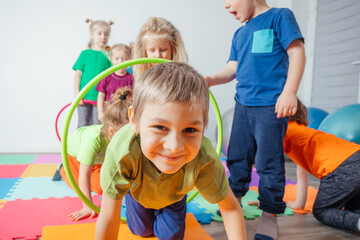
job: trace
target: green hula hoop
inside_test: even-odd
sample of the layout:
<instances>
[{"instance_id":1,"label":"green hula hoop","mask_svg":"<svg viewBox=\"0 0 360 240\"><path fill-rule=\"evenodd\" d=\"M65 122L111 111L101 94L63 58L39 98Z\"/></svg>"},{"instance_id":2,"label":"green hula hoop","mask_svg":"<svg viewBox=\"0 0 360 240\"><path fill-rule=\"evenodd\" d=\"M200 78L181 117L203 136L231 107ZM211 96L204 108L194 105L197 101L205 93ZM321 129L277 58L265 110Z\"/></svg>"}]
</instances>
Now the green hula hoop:
<instances>
[{"instance_id":1,"label":"green hula hoop","mask_svg":"<svg viewBox=\"0 0 360 240\"><path fill-rule=\"evenodd\" d=\"M73 189L80 199L89 207L98 214L101 209L91 202L83 193L78 186L71 172L67 154L67 140L69 127L72 116L76 108L87 92L93 87L101 80L105 77L118 70L130 66L138 64L153 63L160 63L171 62L170 60L158 58L138 58L140 59L135 59L124 62L117 65L109 68L101 73L95 77L81 90L72 103L66 116L64 122L62 134L61 149L62 160L65 172L66 175ZM219 109L214 97L209 89L210 97L211 101L214 107L216 115L218 128L218 139L216 151L220 156L222 141L222 136L223 130L221 117ZM198 193L197 189L188 199L187 202L190 202ZM126 221L126 218L121 217L121 221Z\"/></svg>"}]
</instances>

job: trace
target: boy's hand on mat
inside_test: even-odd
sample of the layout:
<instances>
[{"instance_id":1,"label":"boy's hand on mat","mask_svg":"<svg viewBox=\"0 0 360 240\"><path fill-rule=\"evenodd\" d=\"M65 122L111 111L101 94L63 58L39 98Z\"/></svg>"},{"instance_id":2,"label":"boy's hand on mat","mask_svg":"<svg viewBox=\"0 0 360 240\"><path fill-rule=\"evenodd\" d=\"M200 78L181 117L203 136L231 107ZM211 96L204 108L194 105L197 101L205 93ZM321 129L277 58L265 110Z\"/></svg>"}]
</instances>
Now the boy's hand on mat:
<instances>
[{"instance_id":1,"label":"boy's hand on mat","mask_svg":"<svg viewBox=\"0 0 360 240\"><path fill-rule=\"evenodd\" d=\"M88 217L93 218L97 216L97 213L93 211L93 210L88 207L85 207L79 211L72 213L68 216L70 221L77 221Z\"/></svg>"},{"instance_id":2,"label":"boy's hand on mat","mask_svg":"<svg viewBox=\"0 0 360 240\"><path fill-rule=\"evenodd\" d=\"M281 93L276 103L275 108L275 113L277 113L277 118L285 117L288 116L294 116L297 110L297 99L296 95L292 94L288 94L284 92L282 93Z\"/></svg>"},{"instance_id":3,"label":"boy's hand on mat","mask_svg":"<svg viewBox=\"0 0 360 240\"><path fill-rule=\"evenodd\" d=\"M304 207L297 203L292 201L287 201L286 204L287 206L293 209L303 210L304 208Z\"/></svg>"}]
</instances>

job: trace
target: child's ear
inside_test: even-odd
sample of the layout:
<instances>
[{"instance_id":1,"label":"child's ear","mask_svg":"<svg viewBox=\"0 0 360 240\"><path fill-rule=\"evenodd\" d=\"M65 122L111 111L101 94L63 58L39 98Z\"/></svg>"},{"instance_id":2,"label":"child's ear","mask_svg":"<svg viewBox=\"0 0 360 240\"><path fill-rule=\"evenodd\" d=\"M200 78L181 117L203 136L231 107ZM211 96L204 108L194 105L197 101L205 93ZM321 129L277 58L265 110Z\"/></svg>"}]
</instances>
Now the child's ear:
<instances>
[{"instance_id":1,"label":"child's ear","mask_svg":"<svg viewBox=\"0 0 360 240\"><path fill-rule=\"evenodd\" d=\"M133 110L133 106L130 106L128 109L128 116L130 124L130 125L132 129L136 134L137 131L137 127L135 122L135 118Z\"/></svg>"},{"instance_id":2,"label":"child's ear","mask_svg":"<svg viewBox=\"0 0 360 240\"><path fill-rule=\"evenodd\" d=\"M109 126L107 130L108 134L108 135L110 138L111 139L114 135L116 132L114 128L110 126Z\"/></svg>"}]
</instances>

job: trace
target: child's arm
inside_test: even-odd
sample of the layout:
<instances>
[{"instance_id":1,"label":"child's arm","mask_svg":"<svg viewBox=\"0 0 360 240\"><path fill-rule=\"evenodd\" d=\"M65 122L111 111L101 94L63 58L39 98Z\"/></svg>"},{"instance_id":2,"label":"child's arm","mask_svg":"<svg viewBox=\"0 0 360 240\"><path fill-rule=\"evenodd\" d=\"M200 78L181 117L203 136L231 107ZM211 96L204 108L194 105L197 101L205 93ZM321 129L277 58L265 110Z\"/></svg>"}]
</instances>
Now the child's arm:
<instances>
[{"instance_id":1,"label":"child's arm","mask_svg":"<svg viewBox=\"0 0 360 240\"><path fill-rule=\"evenodd\" d=\"M221 201L218 204L224 223L225 228L229 240L236 239L241 239L245 240L247 238L245 225L244 220L243 212L241 207L238 201L235 197L232 191L229 186L228 192L225 198Z\"/></svg>"},{"instance_id":2,"label":"child's arm","mask_svg":"<svg viewBox=\"0 0 360 240\"><path fill-rule=\"evenodd\" d=\"M205 80L206 80L209 87L217 85L226 83L231 81L235 78L236 74L237 67L238 63L235 61L230 61L226 64L228 65L218 73L211 76L204 76Z\"/></svg>"},{"instance_id":3,"label":"child's arm","mask_svg":"<svg viewBox=\"0 0 360 240\"><path fill-rule=\"evenodd\" d=\"M92 201L91 192L91 176L93 167L80 163L79 174L79 187L80 189L89 200ZM73 221L77 221L90 216L90 218L96 217L96 213L89 207L84 203L82 203L84 207L80 210L76 212L74 212L69 215L69 219Z\"/></svg>"},{"instance_id":4,"label":"child's arm","mask_svg":"<svg viewBox=\"0 0 360 240\"><path fill-rule=\"evenodd\" d=\"M95 240L108 240L117 239L118 233L120 226L121 212L121 208L122 200L118 200L110 198L106 194L102 194L102 201L100 213L96 223L95 234Z\"/></svg>"},{"instance_id":5,"label":"child's arm","mask_svg":"<svg viewBox=\"0 0 360 240\"><path fill-rule=\"evenodd\" d=\"M104 113L104 107L105 97L105 93L99 91L98 94L97 103L98 115L98 119L102 122L103 117Z\"/></svg>"},{"instance_id":6,"label":"child's arm","mask_svg":"<svg viewBox=\"0 0 360 240\"><path fill-rule=\"evenodd\" d=\"M74 93L76 97L79 94L80 90L80 84L82 73L80 70L75 70L74 83ZM79 103L79 105L83 105L83 101L81 100Z\"/></svg>"},{"instance_id":7,"label":"child's arm","mask_svg":"<svg viewBox=\"0 0 360 240\"><path fill-rule=\"evenodd\" d=\"M297 39L292 42L287 49L287 51L289 58L289 63L288 76L284 88L277 101L275 108L275 112L278 118L282 117L291 116L295 114L297 110L297 98L296 96L304 70L306 61L304 45L301 39Z\"/></svg>"},{"instance_id":8,"label":"child's arm","mask_svg":"<svg viewBox=\"0 0 360 240\"><path fill-rule=\"evenodd\" d=\"M306 203L308 186L308 174L306 170L299 166L297 166L297 193L296 200L295 202L289 201L287 202L287 206L294 209L304 209Z\"/></svg>"}]
</instances>

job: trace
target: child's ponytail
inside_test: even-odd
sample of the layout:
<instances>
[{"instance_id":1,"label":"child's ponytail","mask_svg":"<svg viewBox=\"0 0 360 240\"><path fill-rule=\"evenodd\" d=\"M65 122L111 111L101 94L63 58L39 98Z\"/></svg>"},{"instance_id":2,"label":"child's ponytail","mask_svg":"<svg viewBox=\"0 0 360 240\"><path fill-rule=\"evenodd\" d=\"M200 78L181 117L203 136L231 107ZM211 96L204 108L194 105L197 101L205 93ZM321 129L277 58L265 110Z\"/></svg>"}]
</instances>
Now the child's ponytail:
<instances>
[{"instance_id":1,"label":"child's ponytail","mask_svg":"<svg viewBox=\"0 0 360 240\"><path fill-rule=\"evenodd\" d=\"M124 87L118 89L112 96L110 101L105 102L105 108L103 120L104 127L103 128L102 135L106 135L108 127L110 126L117 130L129 122L128 113L128 109L132 104L132 89L128 87Z\"/></svg>"}]
</instances>

